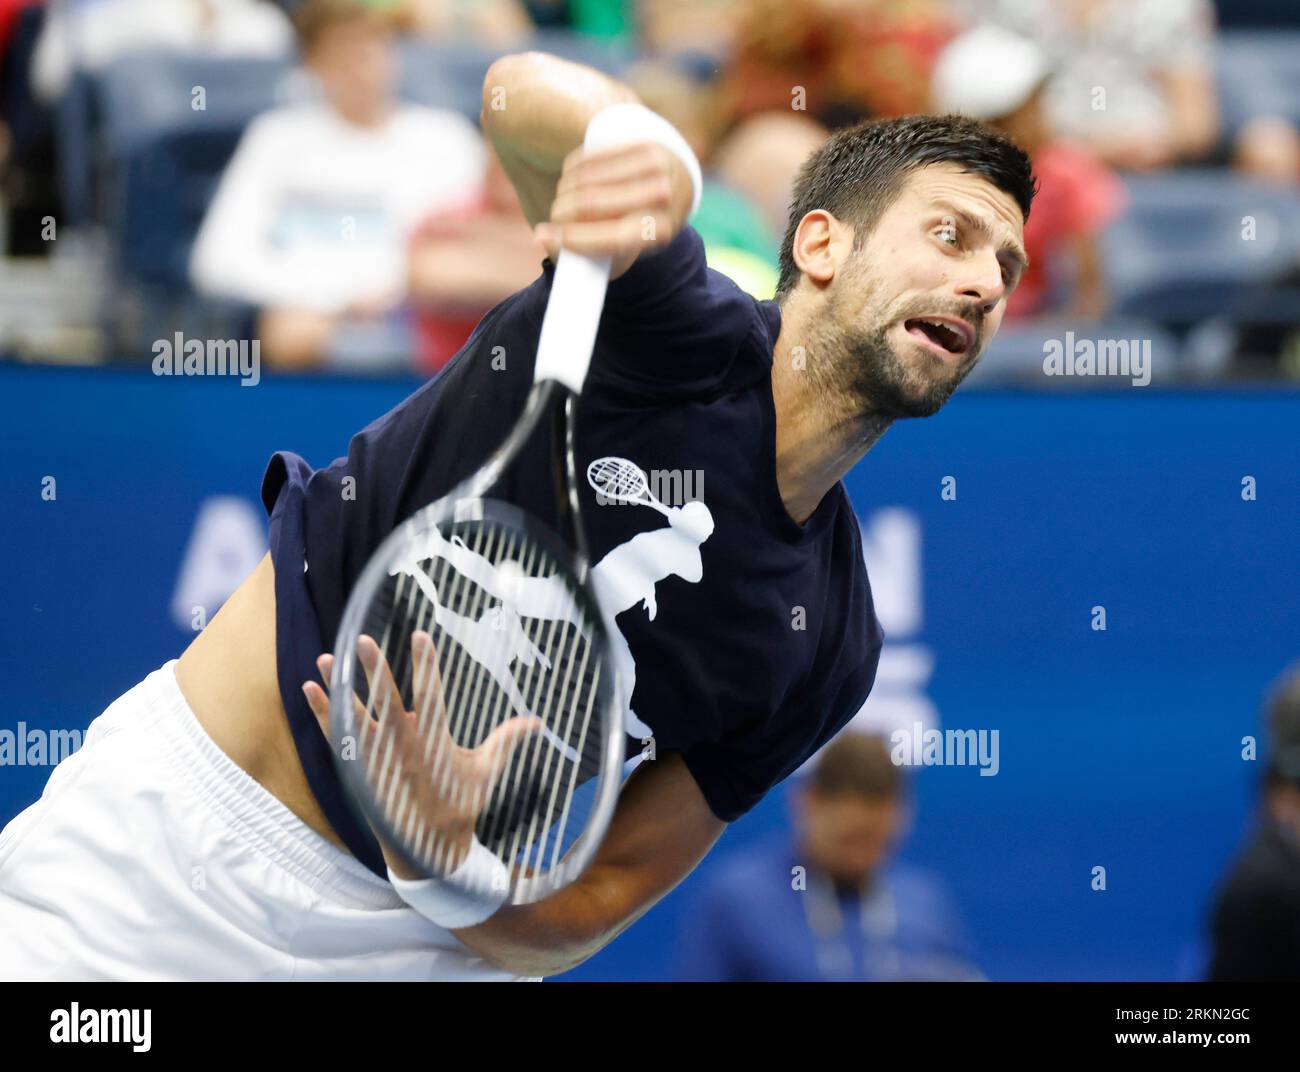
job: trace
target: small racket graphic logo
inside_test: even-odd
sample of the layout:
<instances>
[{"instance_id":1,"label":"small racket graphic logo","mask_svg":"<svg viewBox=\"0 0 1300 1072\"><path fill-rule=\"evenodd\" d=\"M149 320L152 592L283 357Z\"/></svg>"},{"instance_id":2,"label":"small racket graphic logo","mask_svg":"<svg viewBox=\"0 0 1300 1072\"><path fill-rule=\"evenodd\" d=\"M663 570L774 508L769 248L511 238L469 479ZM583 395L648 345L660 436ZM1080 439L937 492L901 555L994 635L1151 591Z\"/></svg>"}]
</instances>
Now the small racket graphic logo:
<instances>
[{"instance_id":1,"label":"small racket graphic logo","mask_svg":"<svg viewBox=\"0 0 1300 1072\"><path fill-rule=\"evenodd\" d=\"M592 461L587 468L587 478L590 485L603 500L644 505L650 506L666 517L670 516L670 510L651 493L646 473L633 462L622 458L607 456Z\"/></svg>"}]
</instances>

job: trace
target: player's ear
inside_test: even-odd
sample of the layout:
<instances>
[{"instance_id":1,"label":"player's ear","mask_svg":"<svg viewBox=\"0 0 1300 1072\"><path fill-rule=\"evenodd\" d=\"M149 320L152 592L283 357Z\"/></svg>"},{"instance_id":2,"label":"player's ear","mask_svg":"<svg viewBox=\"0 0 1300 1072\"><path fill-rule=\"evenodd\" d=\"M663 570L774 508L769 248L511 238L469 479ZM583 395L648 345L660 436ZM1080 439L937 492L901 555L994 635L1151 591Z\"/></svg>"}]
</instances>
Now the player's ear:
<instances>
[{"instance_id":1,"label":"player's ear","mask_svg":"<svg viewBox=\"0 0 1300 1072\"><path fill-rule=\"evenodd\" d=\"M796 229L792 244L792 256L796 266L815 283L822 287L833 280L838 268L835 258L838 223L834 216L822 209L817 209L806 213Z\"/></svg>"}]
</instances>

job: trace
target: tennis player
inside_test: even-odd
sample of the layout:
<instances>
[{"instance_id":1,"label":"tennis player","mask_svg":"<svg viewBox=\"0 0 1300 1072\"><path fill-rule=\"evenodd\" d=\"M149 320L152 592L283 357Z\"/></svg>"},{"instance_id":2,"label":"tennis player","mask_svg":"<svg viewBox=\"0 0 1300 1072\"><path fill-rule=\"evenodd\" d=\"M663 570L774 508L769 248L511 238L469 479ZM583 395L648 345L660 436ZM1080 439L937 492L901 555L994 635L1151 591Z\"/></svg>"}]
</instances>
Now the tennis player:
<instances>
[{"instance_id":1,"label":"tennis player","mask_svg":"<svg viewBox=\"0 0 1300 1072\"><path fill-rule=\"evenodd\" d=\"M934 414L980 358L1026 265L1022 234L1034 190L1028 158L1011 143L965 119L912 117L845 128L809 158L796 184L776 300L758 302L706 266L701 239L688 225L699 169L677 132L638 106L627 110L636 144L592 154L579 149L593 114L636 99L622 84L548 55L529 53L500 58L485 77L483 123L549 256L537 280L490 311L446 372L352 438L347 456L318 471L290 452L274 455L263 482L272 550L186 651L117 700L91 726L83 748L55 769L41 798L0 834L0 975L19 978L494 979L546 977L580 964L632 923L693 869L726 828L830 738L860 709L873 683L882 644L854 513L840 480L896 419ZM377 544L404 518L443 495L484 461L522 411L558 248L611 256L614 269L577 425L579 473L595 458L616 458L648 475L678 474L688 496L655 487L660 507L603 502L587 487L582 504L595 577L620 668L635 680L626 702L627 756L646 756L626 781L608 834L588 871L573 885L536 905L503 907L469 926L439 927L398 892L412 882L349 807L333 768L317 661L332 644L351 585ZM548 506L546 449L538 444L537 482L521 475L510 492L525 508Z\"/></svg>"}]
</instances>

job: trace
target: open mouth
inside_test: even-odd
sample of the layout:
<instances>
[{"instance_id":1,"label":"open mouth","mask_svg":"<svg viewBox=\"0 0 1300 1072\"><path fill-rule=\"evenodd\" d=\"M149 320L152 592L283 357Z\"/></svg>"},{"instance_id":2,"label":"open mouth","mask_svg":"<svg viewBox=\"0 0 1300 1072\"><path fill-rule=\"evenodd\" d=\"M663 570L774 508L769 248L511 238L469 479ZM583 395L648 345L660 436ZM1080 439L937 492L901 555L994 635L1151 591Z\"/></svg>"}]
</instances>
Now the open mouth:
<instances>
[{"instance_id":1,"label":"open mouth","mask_svg":"<svg viewBox=\"0 0 1300 1072\"><path fill-rule=\"evenodd\" d=\"M973 332L964 322L945 318L913 318L904 321L904 328L907 333L947 356L962 356L970 348Z\"/></svg>"}]
</instances>

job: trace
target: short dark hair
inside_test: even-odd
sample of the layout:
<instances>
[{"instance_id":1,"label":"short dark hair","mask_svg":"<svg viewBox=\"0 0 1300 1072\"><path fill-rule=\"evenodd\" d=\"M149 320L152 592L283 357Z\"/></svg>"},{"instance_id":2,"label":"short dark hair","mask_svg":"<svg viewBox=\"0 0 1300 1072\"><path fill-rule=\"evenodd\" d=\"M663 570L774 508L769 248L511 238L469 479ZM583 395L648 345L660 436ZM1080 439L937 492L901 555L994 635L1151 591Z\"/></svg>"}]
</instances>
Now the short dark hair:
<instances>
[{"instance_id":1,"label":"short dark hair","mask_svg":"<svg viewBox=\"0 0 1300 1072\"><path fill-rule=\"evenodd\" d=\"M1027 221L1036 186L1029 156L1009 138L972 119L954 114L864 121L836 132L804 162L795 184L787 229L780 252L780 274L776 295L780 299L793 289L800 273L793 259L792 247L797 226L808 212L821 209L856 227L855 248L859 248L873 226L898 195L908 174L929 164L948 163L983 178L1015 199Z\"/></svg>"},{"instance_id":2,"label":"short dark hair","mask_svg":"<svg viewBox=\"0 0 1300 1072\"><path fill-rule=\"evenodd\" d=\"M874 800L896 800L903 794L903 774L892 760L884 740L879 736L851 730L843 732L826 745L817 759L808 784L811 791L824 798L849 794Z\"/></svg>"}]
</instances>

